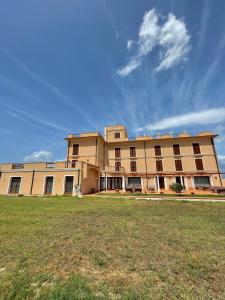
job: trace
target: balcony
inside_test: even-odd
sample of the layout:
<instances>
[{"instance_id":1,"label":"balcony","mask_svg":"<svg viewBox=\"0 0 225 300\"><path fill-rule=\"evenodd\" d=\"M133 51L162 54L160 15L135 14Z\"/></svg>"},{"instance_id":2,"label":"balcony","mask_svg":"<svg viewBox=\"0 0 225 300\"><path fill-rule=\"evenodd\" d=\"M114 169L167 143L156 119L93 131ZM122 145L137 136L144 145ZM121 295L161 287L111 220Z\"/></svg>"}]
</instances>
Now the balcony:
<instances>
[{"instance_id":1,"label":"balcony","mask_svg":"<svg viewBox=\"0 0 225 300\"><path fill-rule=\"evenodd\" d=\"M121 167L113 166L106 166L104 171L103 172L111 173L115 173L119 174L121 173L125 173L125 168L120 166Z\"/></svg>"}]
</instances>

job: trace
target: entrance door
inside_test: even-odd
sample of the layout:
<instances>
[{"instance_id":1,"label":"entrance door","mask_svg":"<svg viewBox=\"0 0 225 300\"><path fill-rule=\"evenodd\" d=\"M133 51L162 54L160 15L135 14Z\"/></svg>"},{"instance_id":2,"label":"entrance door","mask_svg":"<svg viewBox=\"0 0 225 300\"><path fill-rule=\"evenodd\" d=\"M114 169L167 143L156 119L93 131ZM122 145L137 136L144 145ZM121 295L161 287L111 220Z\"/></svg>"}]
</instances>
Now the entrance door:
<instances>
[{"instance_id":1,"label":"entrance door","mask_svg":"<svg viewBox=\"0 0 225 300\"><path fill-rule=\"evenodd\" d=\"M72 194L73 192L73 181L74 177L72 176L66 176L65 179L65 191L64 189L65 194Z\"/></svg>"},{"instance_id":2,"label":"entrance door","mask_svg":"<svg viewBox=\"0 0 225 300\"><path fill-rule=\"evenodd\" d=\"M164 177L160 176L159 177L159 188L161 189L165 189L165 184Z\"/></svg>"},{"instance_id":3,"label":"entrance door","mask_svg":"<svg viewBox=\"0 0 225 300\"><path fill-rule=\"evenodd\" d=\"M52 176L50 177L46 177L45 188L45 194L49 195L52 194L53 186L53 178Z\"/></svg>"},{"instance_id":4,"label":"entrance door","mask_svg":"<svg viewBox=\"0 0 225 300\"><path fill-rule=\"evenodd\" d=\"M122 177L108 177L107 180L107 186L109 190L120 189L122 189Z\"/></svg>"}]
</instances>

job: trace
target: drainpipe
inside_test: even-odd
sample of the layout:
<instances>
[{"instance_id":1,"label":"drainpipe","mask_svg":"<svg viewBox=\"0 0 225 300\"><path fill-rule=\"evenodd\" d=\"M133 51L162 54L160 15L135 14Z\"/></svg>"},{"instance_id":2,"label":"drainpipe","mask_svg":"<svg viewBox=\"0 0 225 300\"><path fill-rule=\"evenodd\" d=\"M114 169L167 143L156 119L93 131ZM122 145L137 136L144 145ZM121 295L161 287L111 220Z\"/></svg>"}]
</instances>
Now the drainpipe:
<instances>
[{"instance_id":1,"label":"drainpipe","mask_svg":"<svg viewBox=\"0 0 225 300\"><path fill-rule=\"evenodd\" d=\"M33 186L34 178L35 171L33 169L32 174L32 178L30 191L30 195L32 195Z\"/></svg>"},{"instance_id":2,"label":"drainpipe","mask_svg":"<svg viewBox=\"0 0 225 300\"><path fill-rule=\"evenodd\" d=\"M147 164L146 151L146 144L144 140L144 147L145 159L145 163L146 175L147 189L148 187L148 179L147 175L148 171L147 168Z\"/></svg>"},{"instance_id":3,"label":"drainpipe","mask_svg":"<svg viewBox=\"0 0 225 300\"><path fill-rule=\"evenodd\" d=\"M95 153L96 151L95 156L95 165L97 165L97 155L98 143L98 139L96 137L96 149Z\"/></svg>"}]
</instances>

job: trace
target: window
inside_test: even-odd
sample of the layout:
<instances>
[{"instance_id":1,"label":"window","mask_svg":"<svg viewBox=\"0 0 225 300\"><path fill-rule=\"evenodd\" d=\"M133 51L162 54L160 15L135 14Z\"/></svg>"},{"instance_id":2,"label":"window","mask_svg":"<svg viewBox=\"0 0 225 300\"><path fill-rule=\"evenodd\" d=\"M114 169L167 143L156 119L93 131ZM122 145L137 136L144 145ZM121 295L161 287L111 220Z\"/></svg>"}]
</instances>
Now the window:
<instances>
[{"instance_id":1,"label":"window","mask_svg":"<svg viewBox=\"0 0 225 300\"><path fill-rule=\"evenodd\" d=\"M115 148L115 157L117 158L121 157L121 155L120 148Z\"/></svg>"},{"instance_id":2,"label":"window","mask_svg":"<svg viewBox=\"0 0 225 300\"><path fill-rule=\"evenodd\" d=\"M130 165L131 172L136 172L137 170L136 161L132 161L131 160Z\"/></svg>"},{"instance_id":3,"label":"window","mask_svg":"<svg viewBox=\"0 0 225 300\"><path fill-rule=\"evenodd\" d=\"M45 189L44 193L48 195L51 194L52 194L53 186L53 176L49 177L46 177L45 185Z\"/></svg>"},{"instance_id":4,"label":"window","mask_svg":"<svg viewBox=\"0 0 225 300\"><path fill-rule=\"evenodd\" d=\"M120 132L115 132L115 136L114 134L115 139L119 139L120 137Z\"/></svg>"},{"instance_id":5,"label":"window","mask_svg":"<svg viewBox=\"0 0 225 300\"><path fill-rule=\"evenodd\" d=\"M156 163L156 170L159 171L163 171L163 167L162 160L157 160Z\"/></svg>"},{"instance_id":6,"label":"window","mask_svg":"<svg viewBox=\"0 0 225 300\"><path fill-rule=\"evenodd\" d=\"M183 171L182 162L180 159L179 160L175 160L175 165L176 171Z\"/></svg>"},{"instance_id":7,"label":"window","mask_svg":"<svg viewBox=\"0 0 225 300\"><path fill-rule=\"evenodd\" d=\"M193 150L194 154L201 154L200 147L199 143L193 143L192 146L193 146Z\"/></svg>"},{"instance_id":8,"label":"window","mask_svg":"<svg viewBox=\"0 0 225 300\"><path fill-rule=\"evenodd\" d=\"M197 171L203 171L204 170L203 163L202 159L195 159L195 162Z\"/></svg>"},{"instance_id":9,"label":"window","mask_svg":"<svg viewBox=\"0 0 225 300\"><path fill-rule=\"evenodd\" d=\"M208 186L210 185L210 181L209 176L195 176L194 179L195 186Z\"/></svg>"},{"instance_id":10,"label":"window","mask_svg":"<svg viewBox=\"0 0 225 300\"><path fill-rule=\"evenodd\" d=\"M175 144L174 146L173 144L173 149L174 155L180 155L180 148L179 144Z\"/></svg>"},{"instance_id":11,"label":"window","mask_svg":"<svg viewBox=\"0 0 225 300\"><path fill-rule=\"evenodd\" d=\"M161 146L156 146L154 147L155 149L155 156L161 156Z\"/></svg>"},{"instance_id":12,"label":"window","mask_svg":"<svg viewBox=\"0 0 225 300\"><path fill-rule=\"evenodd\" d=\"M136 147L130 147L130 157L136 157Z\"/></svg>"},{"instance_id":13,"label":"window","mask_svg":"<svg viewBox=\"0 0 225 300\"><path fill-rule=\"evenodd\" d=\"M132 185L133 186L141 186L141 178L139 177L128 177L128 186Z\"/></svg>"},{"instance_id":14,"label":"window","mask_svg":"<svg viewBox=\"0 0 225 300\"><path fill-rule=\"evenodd\" d=\"M73 147L73 155L78 155L79 153L79 144L74 144Z\"/></svg>"},{"instance_id":15,"label":"window","mask_svg":"<svg viewBox=\"0 0 225 300\"><path fill-rule=\"evenodd\" d=\"M122 189L122 177L107 177L107 188L110 190L118 189Z\"/></svg>"},{"instance_id":16,"label":"window","mask_svg":"<svg viewBox=\"0 0 225 300\"><path fill-rule=\"evenodd\" d=\"M72 194L73 192L73 183L74 177L72 176L66 176L65 179L65 194Z\"/></svg>"},{"instance_id":17,"label":"window","mask_svg":"<svg viewBox=\"0 0 225 300\"><path fill-rule=\"evenodd\" d=\"M115 162L115 171L119 172L121 167L121 162Z\"/></svg>"},{"instance_id":18,"label":"window","mask_svg":"<svg viewBox=\"0 0 225 300\"><path fill-rule=\"evenodd\" d=\"M72 160L71 165L72 168L76 168L76 162L79 160Z\"/></svg>"},{"instance_id":19,"label":"window","mask_svg":"<svg viewBox=\"0 0 225 300\"><path fill-rule=\"evenodd\" d=\"M17 194L19 193L21 181L21 177L12 177L11 180L9 192L10 193L15 194L13 193Z\"/></svg>"}]
</instances>

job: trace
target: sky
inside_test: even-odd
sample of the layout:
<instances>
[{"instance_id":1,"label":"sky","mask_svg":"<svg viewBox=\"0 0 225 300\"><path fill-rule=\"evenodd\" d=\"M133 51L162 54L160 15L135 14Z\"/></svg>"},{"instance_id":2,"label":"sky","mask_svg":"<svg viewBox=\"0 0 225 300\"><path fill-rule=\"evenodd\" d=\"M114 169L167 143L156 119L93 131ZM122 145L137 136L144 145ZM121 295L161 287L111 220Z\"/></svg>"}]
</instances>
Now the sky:
<instances>
[{"instance_id":1,"label":"sky","mask_svg":"<svg viewBox=\"0 0 225 300\"><path fill-rule=\"evenodd\" d=\"M66 155L66 144L63 139L67 134L98 130L103 133L103 128L108 125L121 124L127 125L129 136L148 134L178 133L185 130L193 134L200 131L211 130L219 134L216 140L216 147L222 169L225 170L225 46L225 1L221 0L88 0L34 0L6 1L0 0L0 124L0 162L45 161L64 160Z\"/></svg>"}]
</instances>

